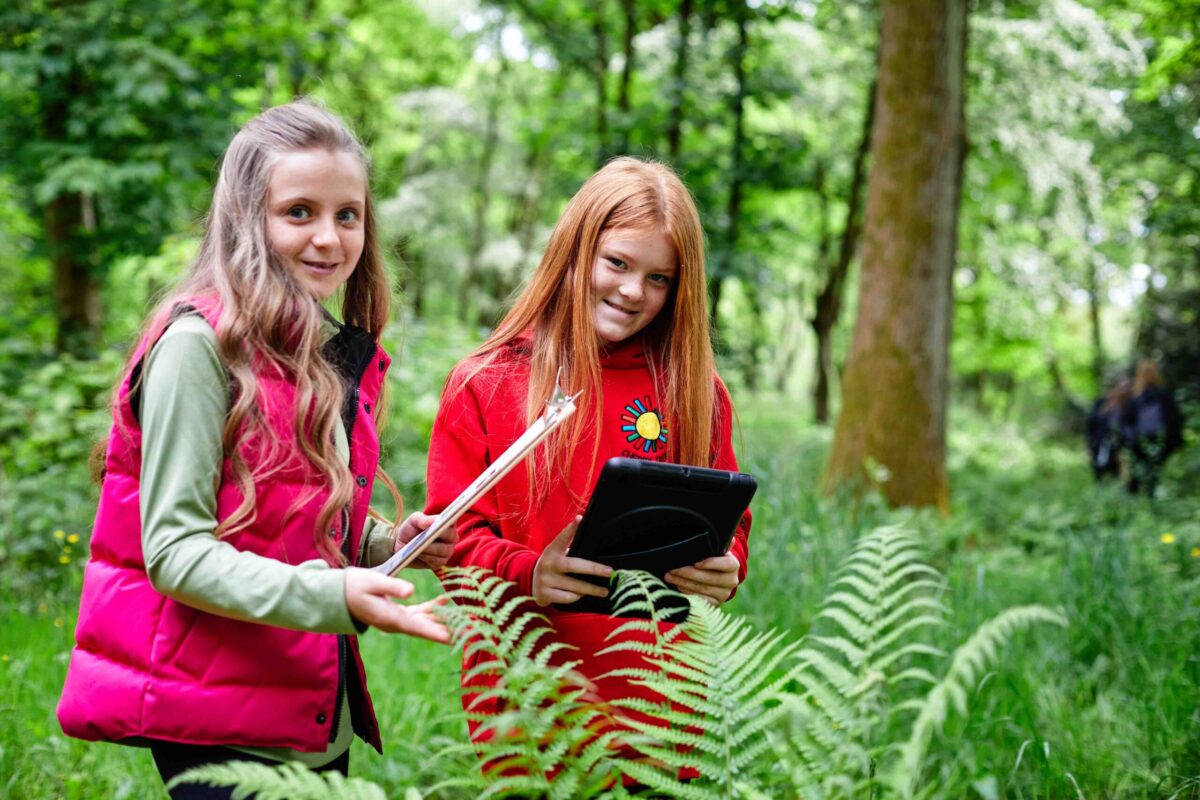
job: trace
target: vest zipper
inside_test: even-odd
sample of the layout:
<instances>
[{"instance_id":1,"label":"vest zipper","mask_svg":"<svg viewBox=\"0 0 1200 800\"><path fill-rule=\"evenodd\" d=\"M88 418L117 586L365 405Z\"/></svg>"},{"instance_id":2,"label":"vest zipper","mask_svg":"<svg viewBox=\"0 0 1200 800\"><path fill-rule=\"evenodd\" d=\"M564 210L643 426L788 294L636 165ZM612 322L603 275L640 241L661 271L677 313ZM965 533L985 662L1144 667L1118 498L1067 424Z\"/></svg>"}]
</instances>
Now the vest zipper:
<instances>
[{"instance_id":1,"label":"vest zipper","mask_svg":"<svg viewBox=\"0 0 1200 800\"><path fill-rule=\"evenodd\" d=\"M330 743L335 741L338 734L340 722L340 716L343 706L343 698L346 692L345 679L346 641L346 635L338 633L338 672L337 691L335 697L335 704L332 716L332 723L329 738Z\"/></svg>"}]
</instances>

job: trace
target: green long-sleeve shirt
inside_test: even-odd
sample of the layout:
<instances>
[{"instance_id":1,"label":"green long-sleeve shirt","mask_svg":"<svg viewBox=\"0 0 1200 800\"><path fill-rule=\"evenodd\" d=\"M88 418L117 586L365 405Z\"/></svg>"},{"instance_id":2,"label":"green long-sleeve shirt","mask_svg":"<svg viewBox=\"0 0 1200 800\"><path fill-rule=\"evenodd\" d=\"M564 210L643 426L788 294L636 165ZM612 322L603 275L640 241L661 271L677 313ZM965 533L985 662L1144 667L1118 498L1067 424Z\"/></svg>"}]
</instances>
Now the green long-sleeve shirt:
<instances>
[{"instance_id":1,"label":"green long-sleeve shirt","mask_svg":"<svg viewBox=\"0 0 1200 800\"><path fill-rule=\"evenodd\" d=\"M229 378L219 358L213 329L199 316L185 316L173 322L149 353L143 372L140 405L142 452L140 491L143 554L151 583L158 592L204 611L236 619L306 631L349 634L358 632L345 603L345 573L316 558L296 566L240 550L216 538L216 495L223 459L221 435L231 402ZM326 753L303 753L285 748L239 749L279 759L298 759L315 767L341 755L352 741L347 700L343 695L338 732ZM393 550L392 525L368 518L360 564L369 565L384 561ZM349 447L340 417L334 428L339 458L348 463Z\"/></svg>"}]
</instances>

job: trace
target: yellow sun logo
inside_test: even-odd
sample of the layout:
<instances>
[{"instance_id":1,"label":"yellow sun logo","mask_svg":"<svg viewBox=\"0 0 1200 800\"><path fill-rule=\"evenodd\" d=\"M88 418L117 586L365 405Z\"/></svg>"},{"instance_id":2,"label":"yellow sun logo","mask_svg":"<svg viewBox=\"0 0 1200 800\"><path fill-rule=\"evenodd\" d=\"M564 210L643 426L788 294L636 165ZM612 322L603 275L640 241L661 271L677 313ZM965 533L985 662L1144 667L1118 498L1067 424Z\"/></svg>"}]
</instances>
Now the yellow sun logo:
<instances>
[{"instance_id":1,"label":"yellow sun logo","mask_svg":"<svg viewBox=\"0 0 1200 800\"><path fill-rule=\"evenodd\" d=\"M621 416L621 421L625 423L621 428L622 432L627 434L626 440L646 453L653 453L666 446L668 432L657 409L652 409L649 395L625 406L625 412Z\"/></svg>"}]
</instances>

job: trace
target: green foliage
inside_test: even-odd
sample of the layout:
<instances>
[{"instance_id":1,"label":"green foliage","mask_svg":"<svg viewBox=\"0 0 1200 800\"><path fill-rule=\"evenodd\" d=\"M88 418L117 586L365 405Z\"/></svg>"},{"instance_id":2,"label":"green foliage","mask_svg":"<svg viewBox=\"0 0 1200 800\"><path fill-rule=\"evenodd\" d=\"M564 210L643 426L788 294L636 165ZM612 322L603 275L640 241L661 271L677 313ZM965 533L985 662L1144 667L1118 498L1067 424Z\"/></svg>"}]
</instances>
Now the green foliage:
<instances>
[{"instance_id":1,"label":"green foliage","mask_svg":"<svg viewBox=\"0 0 1200 800\"><path fill-rule=\"evenodd\" d=\"M112 259L134 252L154 252L165 235L187 221L190 206L204 191L211 166L230 130L229 120L239 107L232 93L248 83L258 56L253 26L232 24L249 7L238 0L178 3L167 16L157 4L140 0L93 0L67 5L33 0L8 7L0 27L0 61L8 78L0 95L0 170L18 180L28 199L42 209L59 197L79 196L93 204L81 232L70 232L75 255L102 272Z\"/></svg>"},{"instance_id":2,"label":"green foliage","mask_svg":"<svg viewBox=\"0 0 1200 800\"><path fill-rule=\"evenodd\" d=\"M645 573L620 573L613 601L618 614L646 616L629 620L609 636L617 641L603 652L641 653L648 667L615 670L614 675L626 675L664 700L659 703L638 699L617 700L614 706L653 716L655 723L638 716L626 717L626 724L642 735L632 740L653 762L626 762L621 769L638 781L670 796L696 798L734 798L752 793L751 787L762 784L772 772L769 733L785 710L783 687L792 677L785 665L800 643L787 643L782 633L757 633L744 620L726 615L697 597L688 598L688 618L682 625L664 627L658 608L681 597ZM699 777L684 783L678 779L682 768L698 771Z\"/></svg>"},{"instance_id":3,"label":"green foliage","mask_svg":"<svg viewBox=\"0 0 1200 800\"><path fill-rule=\"evenodd\" d=\"M257 800L386 800L383 791L372 783L356 778L347 778L335 771L319 773L297 763L286 763L276 766L252 762L233 761L223 764L197 767L180 774L167 785L168 789L184 784L196 784L219 787L236 787L232 795L234 800L253 798ZM406 800L412 796L406 793Z\"/></svg>"},{"instance_id":4,"label":"green foliage","mask_svg":"<svg viewBox=\"0 0 1200 800\"><path fill-rule=\"evenodd\" d=\"M944 581L919 593L951 610L941 625L918 628L906 639L950 654L1005 609L1036 603L1062 608L1071 626L1012 637L984 677L961 686L969 697L966 713L948 713L942 730L930 736L918 782L929 797L1077 797L1121 797L1187 794L1187 776L1200 776L1200 723L1195 714L1196 654L1200 649L1200 523L1195 518L1195 489L1200 470L1195 444L1168 462L1160 499L1127 498L1118 486L1093 486L1080 445L1049 442L1032 426L1000 423L956 407L949 468L956 492L951 516L885 509L875 498L822 498L811 493L828 441L828 430L803 427L785 405L748 401L741 403L743 468L759 476L748 580L722 612L752 625L751 631L778 630L850 670L845 649L816 642L819 637L859 646L851 634L825 615L823 599L848 590L837 583L868 530L895 524L914 532ZM140 798L158 779L145 749L82 742L62 736L54 717L74 624L78 583L29 581L9 557L0 566L6 589L0 602L0 782L13 797ZM455 697L459 681L459 654L432 643L374 632L362 638L364 656L387 752L381 757L359 742L352 753L352 774L380 785L390 798L418 786L430 800L468 800L485 790L477 754L466 743L466 718ZM908 739L932 681L915 679L874 685L861 704L860 756L839 770L866 796L888 793L884 781ZM764 796L794 797L802 777L791 778L801 736L821 708L803 699L777 735L780 769ZM915 653L886 674L924 668L935 681L948 674L949 658ZM411 576L422 598L441 590L432 573L420 571ZM430 361L414 344L404 358L415 367ZM813 687L794 682L785 687L790 697ZM405 464L423 458L416 450L401 455ZM52 498L57 472L40 493Z\"/></svg>"},{"instance_id":5,"label":"green foliage","mask_svg":"<svg viewBox=\"0 0 1200 800\"><path fill-rule=\"evenodd\" d=\"M0 371L0 559L15 567L0 574L0 584L10 591L45 583L58 586L73 579L86 556L86 545L97 494L89 468L91 451L109 431L108 400L113 381L123 362L120 354L108 351L98 360L82 360L69 356L47 361L22 359L24 370Z\"/></svg>"},{"instance_id":6,"label":"green foliage","mask_svg":"<svg viewBox=\"0 0 1200 800\"><path fill-rule=\"evenodd\" d=\"M662 699L617 698L608 712L584 701L585 688L570 679L575 662L550 666L559 645L538 646L547 632L523 606L530 602L503 580L466 571L455 571L450 594L463 605L450 613L452 631L468 657L486 655L464 678L488 677L489 687L466 689L468 714L482 725L475 745L485 765L485 793L564 797L620 794L612 779L621 772L664 796L686 798L770 797L782 791L803 796L850 796L887 787L900 797L937 790L924 768L932 736L941 730L951 709L966 715L969 696L1018 631L1041 621L1065 625L1064 616L1039 606L1010 608L983 624L955 651L943 678L936 678L927 663L943 654L921 635L933 626L944 625L950 612L935 597L942 589L942 575L921 560L917 539L903 530L884 528L863 537L840 569L814 628L803 644L780 633L758 633L747 623L690 596L685 623L663 624L682 597L644 573L618 573L614 601L619 614L630 617L610 635L609 651L638 654L646 665L612 671ZM610 716L630 731L621 739L647 758L615 761L616 731L597 727ZM484 701L498 701L503 712L491 718L470 711ZM913 686L930 685L923 697L913 696Z\"/></svg>"},{"instance_id":7,"label":"green foliage","mask_svg":"<svg viewBox=\"0 0 1200 800\"><path fill-rule=\"evenodd\" d=\"M520 795L567 799L595 795L617 779L617 766L612 749L619 733L606 724L606 710L588 697L588 688L573 672L579 662L556 658L566 645L543 641L551 634L541 615L529 612L530 598L515 594L513 584L476 570L451 570L447 577L447 593L456 603L444 610L453 639L463 647L464 659L473 659L474 666L463 675L467 717L478 725L474 736L485 770L447 779L440 786L478 788L480 797ZM487 703L497 703L502 712L491 716L474 710Z\"/></svg>"}]
</instances>

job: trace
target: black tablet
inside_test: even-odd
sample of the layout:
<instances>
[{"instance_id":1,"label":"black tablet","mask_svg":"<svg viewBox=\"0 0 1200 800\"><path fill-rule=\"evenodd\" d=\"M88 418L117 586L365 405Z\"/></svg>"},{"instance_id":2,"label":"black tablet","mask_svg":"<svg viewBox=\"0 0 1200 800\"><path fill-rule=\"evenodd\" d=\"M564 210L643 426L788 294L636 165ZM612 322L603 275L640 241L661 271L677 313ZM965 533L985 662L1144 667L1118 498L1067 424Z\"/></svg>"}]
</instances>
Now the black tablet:
<instances>
[{"instance_id":1,"label":"black tablet","mask_svg":"<svg viewBox=\"0 0 1200 800\"><path fill-rule=\"evenodd\" d=\"M602 563L617 569L641 569L662 578L667 571L727 552L736 528L758 486L753 476L742 473L684 465L614 457L605 463L568 555ZM611 613L609 599L588 597L562 607L567 610Z\"/></svg>"}]
</instances>

